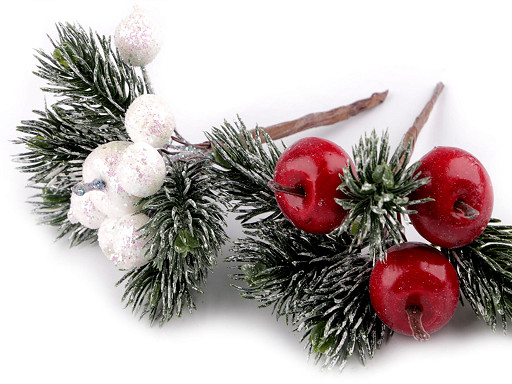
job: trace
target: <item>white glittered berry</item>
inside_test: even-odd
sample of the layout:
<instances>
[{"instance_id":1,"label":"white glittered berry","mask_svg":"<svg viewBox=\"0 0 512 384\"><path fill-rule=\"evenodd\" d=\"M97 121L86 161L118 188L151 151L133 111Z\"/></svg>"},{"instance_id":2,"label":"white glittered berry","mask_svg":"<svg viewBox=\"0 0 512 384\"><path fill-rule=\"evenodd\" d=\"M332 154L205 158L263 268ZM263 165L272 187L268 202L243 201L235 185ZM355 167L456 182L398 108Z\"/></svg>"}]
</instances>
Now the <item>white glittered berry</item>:
<instances>
[{"instance_id":1,"label":"white glittered berry","mask_svg":"<svg viewBox=\"0 0 512 384\"><path fill-rule=\"evenodd\" d=\"M74 193L71 194L70 207L68 214L68 218L71 223L79 223L88 228L93 229L98 229L106 217L97 207L95 203L105 197L105 194L100 191L92 191L80 196Z\"/></svg>"},{"instance_id":2,"label":"white glittered berry","mask_svg":"<svg viewBox=\"0 0 512 384\"><path fill-rule=\"evenodd\" d=\"M135 204L139 201L139 198L128 193L120 186L119 182L117 169L120 163L122 152L133 143L121 141L113 141L99 146L88 155L83 164L82 173L84 183L90 183L94 180L102 180L105 184L104 190L95 192L91 197L97 209L107 216L116 218L136 212L136 208ZM96 196L98 193L103 195Z\"/></svg>"},{"instance_id":3,"label":"white glittered berry","mask_svg":"<svg viewBox=\"0 0 512 384\"><path fill-rule=\"evenodd\" d=\"M134 11L118 25L115 31L114 38L115 43L123 60L128 64L134 66L143 66L148 64L155 58L159 51L161 46L161 39L159 31L150 19L146 15L143 9L139 7L135 7Z\"/></svg>"},{"instance_id":4,"label":"white glittered berry","mask_svg":"<svg viewBox=\"0 0 512 384\"><path fill-rule=\"evenodd\" d=\"M153 94L143 94L135 99L127 110L125 118L125 126L128 134L133 142L145 142L156 148L162 147L170 142L175 128L175 119L166 102L160 97Z\"/></svg>"},{"instance_id":5,"label":"white glittered berry","mask_svg":"<svg viewBox=\"0 0 512 384\"><path fill-rule=\"evenodd\" d=\"M114 253L113 244L114 237L115 233L115 227L119 218L106 218L101 224L98 231L98 242L100 247L102 251L109 260L113 258L110 256Z\"/></svg>"},{"instance_id":6,"label":"white glittered berry","mask_svg":"<svg viewBox=\"0 0 512 384\"><path fill-rule=\"evenodd\" d=\"M100 247L107 258L111 261L120 269L130 269L144 265L148 261L145 255L147 249L145 245L147 241L139 229L148 222L149 218L143 214L137 214L135 215L126 215L118 219L110 218L105 220L100 227L98 233L98 239Z\"/></svg>"},{"instance_id":7,"label":"white glittered berry","mask_svg":"<svg viewBox=\"0 0 512 384\"><path fill-rule=\"evenodd\" d=\"M122 188L130 194L139 197L147 197L152 195L159 191L163 184L166 174L166 167L163 158L155 148L144 142L139 142L131 145L125 149L121 156L121 161L117 169L119 182Z\"/></svg>"}]
</instances>

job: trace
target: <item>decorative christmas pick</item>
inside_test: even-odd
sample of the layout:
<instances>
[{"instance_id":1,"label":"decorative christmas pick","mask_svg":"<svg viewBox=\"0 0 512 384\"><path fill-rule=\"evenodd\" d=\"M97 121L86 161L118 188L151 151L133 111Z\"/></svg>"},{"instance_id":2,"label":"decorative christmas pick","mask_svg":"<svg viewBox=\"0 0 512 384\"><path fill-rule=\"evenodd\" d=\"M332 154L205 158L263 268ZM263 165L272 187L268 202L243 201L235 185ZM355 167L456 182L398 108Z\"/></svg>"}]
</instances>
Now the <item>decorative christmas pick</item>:
<instances>
[{"instance_id":1,"label":"decorative christmas pick","mask_svg":"<svg viewBox=\"0 0 512 384\"><path fill-rule=\"evenodd\" d=\"M17 158L22 172L30 173L29 184L38 191L32 202L43 223L58 227L58 238L67 237L72 245L97 242L104 255L125 273L117 284L125 286L123 300L137 313L161 324L195 307L195 294L202 292L206 278L227 240L224 210L234 211L246 234L235 242L228 262L237 264L234 278L243 297L271 307L301 334L310 354L325 365L343 367L354 354L365 364L395 331L422 341L428 340L451 319L459 300L470 304L476 314L495 330L500 323L505 331L512 316L512 227L491 218L494 194L488 173L477 158L460 148L436 147L413 164L409 164L417 138L445 87L439 82L428 102L395 151L389 149L389 132L364 134L352 149L352 157L339 145L324 138L306 137L284 149L273 141L317 126L338 123L384 102L387 90L345 106L264 128L247 129L241 119L204 132L208 141L194 145L181 135L169 105L152 90L146 67L157 56L161 43L158 30L139 7L117 27L113 40L70 24L58 24L52 52L38 51L37 75L49 84L42 90L56 101L17 127L22 136L16 142L26 148ZM408 221L427 242L409 242L404 232Z\"/></svg>"},{"instance_id":2,"label":"decorative christmas pick","mask_svg":"<svg viewBox=\"0 0 512 384\"><path fill-rule=\"evenodd\" d=\"M48 82L44 92L55 96L55 103L38 113L38 119L23 121L17 130L24 135L17 142L25 146L27 151L17 156L21 171L30 173L30 184L39 191L32 202L43 223L59 227L59 238L68 237L72 245L98 242L105 256L126 273L118 284L124 284L126 304L151 320L163 323L195 307L194 294L202 291L208 272L215 262L226 239L223 208L229 203L225 191L220 188L220 175L214 160L216 156L210 143L191 144L178 132L170 106L159 96L152 93L145 66L155 59L161 45L158 30L139 7L116 28L113 47L110 38L87 32L78 25L57 24L58 40L52 40L53 52L38 51L39 64L36 74ZM310 115L263 129L271 138L276 139L314 127L339 122L382 103L388 94L383 92L343 107ZM246 139L241 132L234 134L241 145ZM257 128L253 133L257 137L261 130Z\"/></svg>"},{"instance_id":3,"label":"decorative christmas pick","mask_svg":"<svg viewBox=\"0 0 512 384\"><path fill-rule=\"evenodd\" d=\"M221 172L224 178L223 187L229 193L233 212L237 213L247 236L235 241L232 255L226 261L234 263L239 272L233 276L243 297L271 307L278 318L283 318L299 332L315 360L329 367L342 367L355 354L364 364L394 331L412 336L418 340L426 340L450 320L458 303L460 286L461 300L469 302L476 314L494 329L500 322L504 330L512 317L512 254L511 227L489 219L488 213L492 208L492 192L487 174L479 162L466 152L458 149L433 149L437 160L420 162L409 164L414 145L444 87L440 82L427 104L394 152L389 148L387 131L380 137L373 131L354 146L352 161L336 144L316 138L304 138L282 152L263 131L252 142L246 132L248 145L242 147L236 139L239 131L229 125L213 131L210 138L218 155L226 165ZM429 239L433 244L407 242L403 225L408 217L414 222L430 219L431 230L441 238L447 235L466 240L445 245L445 240ZM338 183L331 183L332 169L325 159L338 158ZM452 177L438 182L448 188L437 190L436 183L448 174ZM334 199L343 210L328 209ZM267 151L262 150L262 142L268 143ZM320 231L319 221L328 233ZM448 228L439 232L433 228ZM457 186L450 194L450 186Z\"/></svg>"}]
</instances>

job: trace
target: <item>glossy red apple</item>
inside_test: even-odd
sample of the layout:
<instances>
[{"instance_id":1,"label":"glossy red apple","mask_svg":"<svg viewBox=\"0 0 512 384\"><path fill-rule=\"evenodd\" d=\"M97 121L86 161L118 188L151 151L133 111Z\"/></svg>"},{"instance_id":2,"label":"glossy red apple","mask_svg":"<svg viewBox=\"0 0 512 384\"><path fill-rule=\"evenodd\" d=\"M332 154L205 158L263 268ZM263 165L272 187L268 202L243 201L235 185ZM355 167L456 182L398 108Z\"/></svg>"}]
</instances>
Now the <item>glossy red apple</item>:
<instances>
[{"instance_id":1,"label":"glossy red apple","mask_svg":"<svg viewBox=\"0 0 512 384\"><path fill-rule=\"evenodd\" d=\"M418 340L426 340L430 337L430 333L437 331L449 321L454 313L459 299L459 281L455 269L444 255L432 246L417 242L407 242L388 249L386 262L378 261L375 265L370 277L370 297L372 305L380 319L391 329L402 334L412 336Z\"/></svg>"},{"instance_id":2,"label":"glossy red apple","mask_svg":"<svg viewBox=\"0 0 512 384\"><path fill-rule=\"evenodd\" d=\"M348 154L340 147L331 141L314 137L309 137L299 140L283 152L276 165L273 182L269 183L275 194L278 205L286 218L298 228L313 234L327 234L339 227L348 213L336 202L334 198L344 198L343 194L337 189L341 182L340 174L343 174L343 168L352 163Z\"/></svg>"},{"instance_id":3,"label":"glossy red apple","mask_svg":"<svg viewBox=\"0 0 512 384\"><path fill-rule=\"evenodd\" d=\"M481 163L473 155L459 148L447 147L436 147L420 160L421 164L418 169L422 177L430 177L430 182L410 194L410 199L415 200L429 197L435 200L412 206L418 213L410 215L410 219L417 232L428 241L441 247L452 248L460 247L469 244L481 234L489 222L493 207L493 189L489 175Z\"/></svg>"}]
</instances>

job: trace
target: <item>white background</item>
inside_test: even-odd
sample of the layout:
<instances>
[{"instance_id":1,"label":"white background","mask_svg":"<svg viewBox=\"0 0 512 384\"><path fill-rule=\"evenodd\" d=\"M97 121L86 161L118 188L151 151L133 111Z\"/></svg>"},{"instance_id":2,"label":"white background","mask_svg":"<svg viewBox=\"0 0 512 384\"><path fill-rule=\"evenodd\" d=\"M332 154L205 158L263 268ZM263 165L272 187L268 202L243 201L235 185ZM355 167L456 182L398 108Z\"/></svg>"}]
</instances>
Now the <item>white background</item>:
<instances>
[{"instance_id":1,"label":"white background","mask_svg":"<svg viewBox=\"0 0 512 384\"><path fill-rule=\"evenodd\" d=\"M492 332L466 308L459 308L451 322L424 344L396 334L365 367L353 359L343 372L323 371L308 360L297 333L253 302L245 301L230 286L229 269L221 259L209 278L205 294L198 298L198 310L159 328L135 316L121 304L122 288L113 285L122 276L94 246L69 248L65 240L54 243L55 229L38 225L26 201L33 192L25 187L27 176L16 171L10 157L23 149L8 142L17 136L15 128L21 120L35 117L30 110L44 108L43 83L32 74L36 64L33 48L50 48L46 34L56 37L54 22L62 21L78 22L103 34L112 34L119 20L131 12L131 2L16 1L3 6L1 27L1 142L2 200L0 290L2 313L0 319L1 383L51 382L56 383L115 382L209 382L244 383L271 382L409 382L506 380L512 348L510 336ZM157 59L148 66L156 91L172 105L180 131L193 142L203 140L202 132L240 115L249 127L269 125L355 101L377 91L390 90L388 100L373 111L334 126L306 133L332 139L349 151L363 131L389 129L393 144L397 143L430 96L438 80L447 85L415 148L415 160L436 145L460 146L480 158L490 174L495 188L494 216L512 224L510 161L512 82L512 26L505 2L369 1L289 1L141 2L163 31L165 42ZM228 233L233 238L240 236L239 226L230 219ZM289 144L305 134L286 139Z\"/></svg>"}]
</instances>

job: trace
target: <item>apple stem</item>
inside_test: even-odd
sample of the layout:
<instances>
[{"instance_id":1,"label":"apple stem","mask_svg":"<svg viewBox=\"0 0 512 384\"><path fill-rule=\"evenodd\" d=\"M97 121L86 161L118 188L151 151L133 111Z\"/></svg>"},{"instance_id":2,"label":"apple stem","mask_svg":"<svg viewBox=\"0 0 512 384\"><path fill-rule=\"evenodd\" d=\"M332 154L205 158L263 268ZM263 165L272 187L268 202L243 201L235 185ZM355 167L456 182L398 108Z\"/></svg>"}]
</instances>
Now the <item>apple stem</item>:
<instances>
[{"instance_id":1,"label":"apple stem","mask_svg":"<svg viewBox=\"0 0 512 384\"><path fill-rule=\"evenodd\" d=\"M444 88L444 84L442 82L438 82L434 90L433 94L421 112L415 120L413 124L408 130L404 136L403 141L406 145L412 138L412 150L422 129L426 123L435 104L439 96Z\"/></svg>"},{"instance_id":2,"label":"apple stem","mask_svg":"<svg viewBox=\"0 0 512 384\"><path fill-rule=\"evenodd\" d=\"M423 323L421 322L421 318L423 315L420 308L415 305L412 305L404 309L409 320L409 326L411 327L412 335L415 340L422 341L426 341L431 338L427 332L423 327Z\"/></svg>"},{"instance_id":3,"label":"apple stem","mask_svg":"<svg viewBox=\"0 0 512 384\"><path fill-rule=\"evenodd\" d=\"M407 317L408 315L409 324L413 334L414 339L420 341L424 341L429 340L430 336L425 330L422 323L422 313L421 309L417 306L408 306L406 309Z\"/></svg>"},{"instance_id":4,"label":"apple stem","mask_svg":"<svg viewBox=\"0 0 512 384\"><path fill-rule=\"evenodd\" d=\"M458 199L454 204L454 209L459 212L463 214L465 218L469 220L473 220L477 218L479 215L479 211L465 202L464 200Z\"/></svg>"},{"instance_id":5,"label":"apple stem","mask_svg":"<svg viewBox=\"0 0 512 384\"><path fill-rule=\"evenodd\" d=\"M388 95L388 91L387 91L372 94L369 98L359 100L351 104L322 112L311 113L300 118L262 128L274 141L308 129L317 127L331 125L348 119L360 113L370 109L382 103ZM251 130L252 134L255 135L255 130Z\"/></svg>"},{"instance_id":6,"label":"apple stem","mask_svg":"<svg viewBox=\"0 0 512 384\"><path fill-rule=\"evenodd\" d=\"M305 197L305 192L303 188L299 186L295 187L291 187L285 186L276 182L272 180L268 182L268 184L269 188L275 193L284 193L293 195L301 197Z\"/></svg>"}]
</instances>

